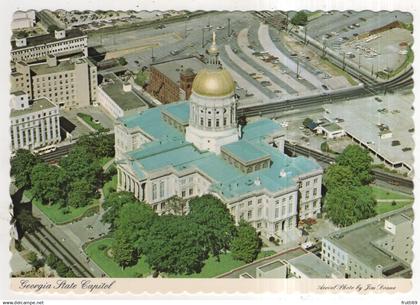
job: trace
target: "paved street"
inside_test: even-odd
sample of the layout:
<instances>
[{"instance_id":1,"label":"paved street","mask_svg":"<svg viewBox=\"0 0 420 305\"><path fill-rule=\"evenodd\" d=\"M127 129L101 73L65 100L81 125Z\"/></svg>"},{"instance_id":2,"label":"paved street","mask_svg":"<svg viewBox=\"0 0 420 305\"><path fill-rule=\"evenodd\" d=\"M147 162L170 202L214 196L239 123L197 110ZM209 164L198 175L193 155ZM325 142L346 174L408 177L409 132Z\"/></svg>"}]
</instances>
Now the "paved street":
<instances>
[{"instance_id":1,"label":"paved street","mask_svg":"<svg viewBox=\"0 0 420 305\"><path fill-rule=\"evenodd\" d=\"M97 277L102 277L103 272L92 260L88 260L87 257L82 250L82 245L90 240L99 238L103 234L107 234L108 226L103 225L100 221L101 214L96 214L92 216L83 218L81 221L76 222L65 225L57 226L52 223L34 204L33 206L33 215L40 219L41 223L59 240L64 247L84 265ZM23 201L29 201L29 199L24 196ZM87 228L91 226L93 227L91 229Z\"/></svg>"},{"instance_id":2,"label":"paved street","mask_svg":"<svg viewBox=\"0 0 420 305\"><path fill-rule=\"evenodd\" d=\"M279 60L291 70L293 71L297 71L297 63L280 51L275 45L271 39L269 33L269 26L261 23L259 28L258 33L259 40L262 46L271 54L279 58ZM322 89L323 82L319 78L308 71L304 67L300 66L299 69L299 74L304 78L316 87Z\"/></svg>"}]
</instances>

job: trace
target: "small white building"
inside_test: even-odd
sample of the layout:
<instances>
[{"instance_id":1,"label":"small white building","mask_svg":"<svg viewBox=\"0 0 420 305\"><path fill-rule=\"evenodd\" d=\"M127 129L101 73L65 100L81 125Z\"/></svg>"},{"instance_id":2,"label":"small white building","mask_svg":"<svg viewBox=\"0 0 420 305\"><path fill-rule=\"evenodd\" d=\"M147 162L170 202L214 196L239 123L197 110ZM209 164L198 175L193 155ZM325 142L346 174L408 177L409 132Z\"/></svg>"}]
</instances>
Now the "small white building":
<instances>
[{"instance_id":1,"label":"small white building","mask_svg":"<svg viewBox=\"0 0 420 305\"><path fill-rule=\"evenodd\" d=\"M345 130L340 126L337 124L333 122L329 122L327 123L318 125L315 129L318 134L321 134L327 137L327 139L334 139L345 136L346 134Z\"/></svg>"},{"instance_id":2,"label":"small white building","mask_svg":"<svg viewBox=\"0 0 420 305\"><path fill-rule=\"evenodd\" d=\"M97 96L97 103L111 118L116 119L123 116L144 111L148 108L146 103L139 95L132 91L132 85L127 81L123 81L113 73L105 74L102 84L98 85Z\"/></svg>"},{"instance_id":3,"label":"small white building","mask_svg":"<svg viewBox=\"0 0 420 305\"><path fill-rule=\"evenodd\" d=\"M61 140L60 135L59 108L46 98L40 98L35 100L30 103L28 95L23 92L14 92L10 102L11 111L10 116L11 128L10 126L11 138L11 148L13 152L19 149L28 149L30 150L50 145L57 143Z\"/></svg>"},{"instance_id":4,"label":"small white building","mask_svg":"<svg viewBox=\"0 0 420 305\"><path fill-rule=\"evenodd\" d=\"M13 19L11 25L11 29L14 30L30 28L34 27L36 20L35 11L33 10L30 10L26 11L16 11L13 15Z\"/></svg>"}]
</instances>

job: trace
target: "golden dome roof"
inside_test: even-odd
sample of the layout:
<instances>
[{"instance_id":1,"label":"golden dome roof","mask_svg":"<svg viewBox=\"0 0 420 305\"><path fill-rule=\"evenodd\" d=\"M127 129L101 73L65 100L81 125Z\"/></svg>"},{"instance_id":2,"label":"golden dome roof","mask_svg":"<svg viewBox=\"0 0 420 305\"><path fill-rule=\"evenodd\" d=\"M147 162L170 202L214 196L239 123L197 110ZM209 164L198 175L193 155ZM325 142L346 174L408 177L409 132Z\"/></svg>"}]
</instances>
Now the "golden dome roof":
<instances>
[{"instance_id":1,"label":"golden dome roof","mask_svg":"<svg viewBox=\"0 0 420 305\"><path fill-rule=\"evenodd\" d=\"M223 69L214 69L216 70L208 69L204 69L199 72L195 77L192 86L192 91L199 95L213 97L219 97L228 95L233 93L235 89L235 85L233 80L230 74L227 70Z\"/></svg>"}]
</instances>

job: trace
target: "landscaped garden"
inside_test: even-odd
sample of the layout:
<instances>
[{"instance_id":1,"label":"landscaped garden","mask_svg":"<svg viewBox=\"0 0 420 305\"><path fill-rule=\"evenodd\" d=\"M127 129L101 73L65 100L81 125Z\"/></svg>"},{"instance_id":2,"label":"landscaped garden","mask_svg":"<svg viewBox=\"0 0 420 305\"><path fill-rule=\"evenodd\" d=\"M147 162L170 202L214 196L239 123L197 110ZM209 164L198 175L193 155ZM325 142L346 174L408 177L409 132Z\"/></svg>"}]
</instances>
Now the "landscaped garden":
<instances>
[{"instance_id":1,"label":"landscaped garden","mask_svg":"<svg viewBox=\"0 0 420 305\"><path fill-rule=\"evenodd\" d=\"M377 186L371 186L372 191L375 198L377 202L375 209L378 214L382 214L388 212L401 208L408 205L412 205L414 201L414 198L408 194Z\"/></svg>"},{"instance_id":2,"label":"landscaped garden","mask_svg":"<svg viewBox=\"0 0 420 305\"><path fill-rule=\"evenodd\" d=\"M59 225L68 223L76 220L88 215L89 213L93 213L98 211L99 207L99 203L98 199L94 199L91 204L85 206L79 207L73 207L71 206L67 207L63 207L57 204L46 205L41 203L40 201L32 197L31 191L29 190L24 192L24 196L32 200L32 204L34 205L44 214L55 224Z\"/></svg>"},{"instance_id":3,"label":"landscaped garden","mask_svg":"<svg viewBox=\"0 0 420 305\"><path fill-rule=\"evenodd\" d=\"M112 246L113 238L105 238L93 242L87 245L85 252L109 277L145 277L151 275L152 271L146 261L146 257L142 256L134 266L125 267L124 269L117 264L113 259ZM212 256L206 260L200 273L195 273L188 275L162 275L162 276L187 278L212 278L244 265L245 261L235 260L230 253L224 253L219 256L220 260L219 261L214 257ZM258 256L257 259L263 258L275 254L275 251L261 251Z\"/></svg>"}]
</instances>

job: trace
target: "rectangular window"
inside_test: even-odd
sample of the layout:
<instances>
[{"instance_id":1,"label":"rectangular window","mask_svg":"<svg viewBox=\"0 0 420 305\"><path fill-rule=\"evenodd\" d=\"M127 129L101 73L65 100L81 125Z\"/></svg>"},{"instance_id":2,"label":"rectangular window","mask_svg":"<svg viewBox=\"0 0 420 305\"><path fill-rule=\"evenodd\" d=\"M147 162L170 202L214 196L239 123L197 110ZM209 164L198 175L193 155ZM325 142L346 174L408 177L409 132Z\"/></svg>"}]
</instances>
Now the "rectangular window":
<instances>
[{"instance_id":1,"label":"rectangular window","mask_svg":"<svg viewBox=\"0 0 420 305\"><path fill-rule=\"evenodd\" d=\"M310 181L306 181L306 186L307 188L310 184Z\"/></svg>"},{"instance_id":2,"label":"rectangular window","mask_svg":"<svg viewBox=\"0 0 420 305\"><path fill-rule=\"evenodd\" d=\"M211 119L208 119L208 123L207 126L210 127L211 127Z\"/></svg>"},{"instance_id":3,"label":"rectangular window","mask_svg":"<svg viewBox=\"0 0 420 305\"><path fill-rule=\"evenodd\" d=\"M282 206L282 210L281 215L284 216L285 215L286 207L287 206Z\"/></svg>"},{"instance_id":4,"label":"rectangular window","mask_svg":"<svg viewBox=\"0 0 420 305\"><path fill-rule=\"evenodd\" d=\"M291 213L292 211L292 203L289 203L288 208L288 213Z\"/></svg>"},{"instance_id":5,"label":"rectangular window","mask_svg":"<svg viewBox=\"0 0 420 305\"><path fill-rule=\"evenodd\" d=\"M313 191L313 196L316 196L317 194L317 188L314 188Z\"/></svg>"},{"instance_id":6,"label":"rectangular window","mask_svg":"<svg viewBox=\"0 0 420 305\"><path fill-rule=\"evenodd\" d=\"M249 220L250 219L252 218L252 210L249 210L247 215Z\"/></svg>"},{"instance_id":7,"label":"rectangular window","mask_svg":"<svg viewBox=\"0 0 420 305\"><path fill-rule=\"evenodd\" d=\"M189 195L192 196L193 194L193 188L190 188L189 191Z\"/></svg>"},{"instance_id":8,"label":"rectangular window","mask_svg":"<svg viewBox=\"0 0 420 305\"><path fill-rule=\"evenodd\" d=\"M257 214L259 218L260 216L261 218L262 212L262 208L258 208Z\"/></svg>"},{"instance_id":9,"label":"rectangular window","mask_svg":"<svg viewBox=\"0 0 420 305\"><path fill-rule=\"evenodd\" d=\"M252 204L252 200L248 201L248 206L251 206Z\"/></svg>"},{"instance_id":10,"label":"rectangular window","mask_svg":"<svg viewBox=\"0 0 420 305\"><path fill-rule=\"evenodd\" d=\"M164 198L164 181L160 181L159 188L160 198Z\"/></svg>"},{"instance_id":11,"label":"rectangular window","mask_svg":"<svg viewBox=\"0 0 420 305\"><path fill-rule=\"evenodd\" d=\"M220 120L218 119L216 119L216 127L219 127L220 124Z\"/></svg>"},{"instance_id":12,"label":"rectangular window","mask_svg":"<svg viewBox=\"0 0 420 305\"><path fill-rule=\"evenodd\" d=\"M152 200L156 200L157 196L157 186L154 182L152 185Z\"/></svg>"},{"instance_id":13,"label":"rectangular window","mask_svg":"<svg viewBox=\"0 0 420 305\"><path fill-rule=\"evenodd\" d=\"M277 219L279 216L279 208L276 208L275 211L275 218Z\"/></svg>"}]
</instances>

